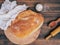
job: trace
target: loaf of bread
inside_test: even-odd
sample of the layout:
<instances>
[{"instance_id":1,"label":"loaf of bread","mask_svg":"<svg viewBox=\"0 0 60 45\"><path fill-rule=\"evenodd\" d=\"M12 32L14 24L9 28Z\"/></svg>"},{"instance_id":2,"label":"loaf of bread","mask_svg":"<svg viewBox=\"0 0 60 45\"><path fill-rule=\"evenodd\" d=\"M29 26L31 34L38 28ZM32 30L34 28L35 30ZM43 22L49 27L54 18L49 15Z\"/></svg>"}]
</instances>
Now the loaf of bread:
<instances>
[{"instance_id":1,"label":"loaf of bread","mask_svg":"<svg viewBox=\"0 0 60 45\"><path fill-rule=\"evenodd\" d=\"M18 14L18 15L14 21L12 21L11 26L10 25L6 31L4 31L4 32L8 39L12 42L18 44L28 44L32 42L38 37L40 30L39 29L42 25L43 24L44 20L41 14L39 14L30 10L25 10L27 11L24 11Z\"/></svg>"}]
</instances>

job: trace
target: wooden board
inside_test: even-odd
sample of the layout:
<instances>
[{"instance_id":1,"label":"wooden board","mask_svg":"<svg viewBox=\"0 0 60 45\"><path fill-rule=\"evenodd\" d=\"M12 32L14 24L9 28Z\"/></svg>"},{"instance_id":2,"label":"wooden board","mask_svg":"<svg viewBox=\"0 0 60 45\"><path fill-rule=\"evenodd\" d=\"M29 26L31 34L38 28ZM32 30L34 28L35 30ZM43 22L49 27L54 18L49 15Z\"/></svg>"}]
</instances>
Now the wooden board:
<instances>
[{"instance_id":1,"label":"wooden board","mask_svg":"<svg viewBox=\"0 0 60 45\"><path fill-rule=\"evenodd\" d=\"M46 4L47 5L51 7L51 8L48 9L50 10L40 12L38 13L42 13L45 19L45 21L42 27L41 28L41 33L36 41L28 45L60 45L60 34L59 34L47 41L43 38L48 34L48 32L52 30L53 29L51 29L47 26L49 22L58 18L59 16L60 18L60 0L17 0L18 4L26 4L30 6L31 8L29 9L33 9L31 10L35 11L34 8L33 8L36 3L40 3L44 5ZM4 33L1 29L0 32L0 45L16 45L14 44L8 40L4 34ZM0 2L0 6L1 4L1 3L5 0L1 1ZM11 1L12 1L13 0L11 0Z\"/></svg>"}]
</instances>

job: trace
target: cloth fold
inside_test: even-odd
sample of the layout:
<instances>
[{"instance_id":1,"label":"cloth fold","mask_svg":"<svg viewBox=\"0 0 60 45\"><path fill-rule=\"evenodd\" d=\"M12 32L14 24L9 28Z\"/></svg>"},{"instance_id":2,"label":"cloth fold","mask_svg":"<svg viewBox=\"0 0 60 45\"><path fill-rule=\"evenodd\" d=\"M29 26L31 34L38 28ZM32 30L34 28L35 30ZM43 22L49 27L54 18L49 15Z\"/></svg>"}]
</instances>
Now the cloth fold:
<instances>
[{"instance_id":1,"label":"cloth fold","mask_svg":"<svg viewBox=\"0 0 60 45\"><path fill-rule=\"evenodd\" d=\"M17 5L16 1L10 2L9 0L5 0L1 7L0 12L0 28L3 30L7 30L8 26L12 25L11 24L11 21L15 20L16 16L17 18L18 13L19 13L27 9L29 7L24 4L22 5Z\"/></svg>"}]
</instances>

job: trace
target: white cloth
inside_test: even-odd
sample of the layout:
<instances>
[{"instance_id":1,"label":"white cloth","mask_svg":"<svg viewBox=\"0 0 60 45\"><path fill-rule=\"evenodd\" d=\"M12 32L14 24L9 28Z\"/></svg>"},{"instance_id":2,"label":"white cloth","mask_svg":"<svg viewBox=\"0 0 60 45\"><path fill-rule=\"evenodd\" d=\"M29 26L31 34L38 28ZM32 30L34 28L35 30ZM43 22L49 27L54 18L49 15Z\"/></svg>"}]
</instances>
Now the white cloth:
<instances>
[{"instance_id":1,"label":"white cloth","mask_svg":"<svg viewBox=\"0 0 60 45\"><path fill-rule=\"evenodd\" d=\"M5 0L5 1L2 5L0 11L0 28L3 30L7 30L8 26L12 25L11 24L11 20L12 21L16 18L17 14L27 9L28 6L24 5L26 4L22 5L18 5L17 6L16 1L10 2L9 0Z\"/></svg>"}]
</instances>

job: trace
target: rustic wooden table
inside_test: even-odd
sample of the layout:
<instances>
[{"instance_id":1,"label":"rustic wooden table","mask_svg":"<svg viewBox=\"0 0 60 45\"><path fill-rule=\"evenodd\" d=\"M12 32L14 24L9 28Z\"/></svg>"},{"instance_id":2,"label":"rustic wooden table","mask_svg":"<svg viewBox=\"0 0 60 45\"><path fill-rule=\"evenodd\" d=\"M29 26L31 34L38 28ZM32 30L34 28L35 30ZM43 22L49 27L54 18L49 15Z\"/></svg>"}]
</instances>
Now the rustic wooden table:
<instances>
[{"instance_id":1,"label":"rustic wooden table","mask_svg":"<svg viewBox=\"0 0 60 45\"><path fill-rule=\"evenodd\" d=\"M43 26L41 28L41 33L36 41L28 45L60 45L60 34L57 35L49 40L45 40L44 38L49 32L50 31L53 29L48 28L47 24L51 21L57 19L59 17L60 19L60 0L17 0L18 4L26 4L32 8L29 9L33 9L31 10L35 11L34 8L33 8L36 3L41 3L42 5L46 5L47 6L45 11L45 8L44 11L38 13L41 13L44 17L45 20ZM0 45L17 45L15 44L14 44L8 40L4 34L4 30L3 32L0 28ZM4 0L0 0L0 7L2 3L3 1L4 3ZM14 0L9 0L12 1ZM50 7L49 9L47 8Z\"/></svg>"}]
</instances>

